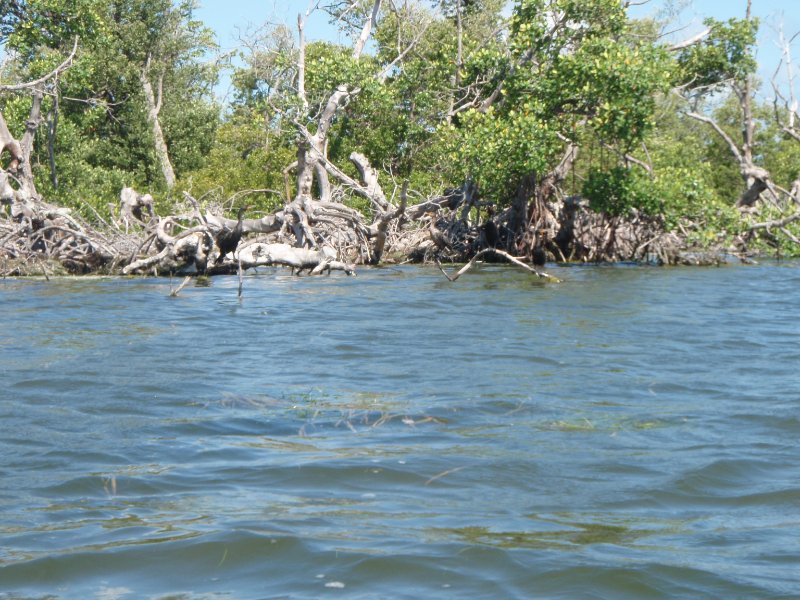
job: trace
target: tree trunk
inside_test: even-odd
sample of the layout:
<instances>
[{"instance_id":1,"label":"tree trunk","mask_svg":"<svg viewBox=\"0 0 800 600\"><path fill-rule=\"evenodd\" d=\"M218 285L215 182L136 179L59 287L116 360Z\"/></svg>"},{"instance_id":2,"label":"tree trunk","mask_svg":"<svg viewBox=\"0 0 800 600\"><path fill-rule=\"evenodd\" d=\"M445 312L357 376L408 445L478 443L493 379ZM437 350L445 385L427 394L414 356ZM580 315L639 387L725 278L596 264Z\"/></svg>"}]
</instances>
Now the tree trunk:
<instances>
[{"instance_id":1,"label":"tree trunk","mask_svg":"<svg viewBox=\"0 0 800 600\"><path fill-rule=\"evenodd\" d=\"M22 149L18 140L13 137L1 112L0 113L0 157L5 151L9 152L11 159L6 169L16 173L23 160ZM1 163L0 168L3 168Z\"/></svg>"},{"instance_id":2,"label":"tree trunk","mask_svg":"<svg viewBox=\"0 0 800 600\"><path fill-rule=\"evenodd\" d=\"M41 112L41 107L44 93L42 85L38 85L34 89L31 109L26 124L26 129L20 142L22 158L20 165L20 189L18 193L23 199L33 199L38 198L34 182L34 176L30 159L33 151L33 145L36 132L42 121Z\"/></svg>"},{"instance_id":3,"label":"tree trunk","mask_svg":"<svg viewBox=\"0 0 800 600\"><path fill-rule=\"evenodd\" d=\"M48 141L48 155L50 170L50 177L53 188L57 190L59 186L56 161L55 158L55 146L58 126L59 108L59 94L57 89L53 97L53 104L48 119L47 133Z\"/></svg>"},{"instance_id":4,"label":"tree trunk","mask_svg":"<svg viewBox=\"0 0 800 600\"><path fill-rule=\"evenodd\" d=\"M463 30L462 7L462 0L457 0L456 7L456 33L457 45L456 58L454 70L451 76L451 84L449 106L446 121L449 125L452 121L452 118L455 112L456 97L461 84L461 72L463 65Z\"/></svg>"},{"instance_id":5,"label":"tree trunk","mask_svg":"<svg viewBox=\"0 0 800 600\"><path fill-rule=\"evenodd\" d=\"M42 120L41 109L45 84L71 66L78 47L78 40L76 36L72 50L67 58L51 72L35 80L24 83L2 86L4 91L32 90L33 101L22 139L18 141L13 137L1 112L0 113L0 156L7 151L12 155L6 170L0 163L0 199L12 203L16 200L24 203L29 200L40 200L35 188L34 179L31 162L35 134ZM9 174L19 183L19 189L15 190L10 184Z\"/></svg>"},{"instance_id":6,"label":"tree trunk","mask_svg":"<svg viewBox=\"0 0 800 600\"><path fill-rule=\"evenodd\" d=\"M173 167L170 160L168 149L158 117L161 109L163 92L163 75L158 78L158 94L157 98L147 74L150 62L149 57L147 65L140 73L140 77L153 135L156 154L168 189L173 189L176 183L176 178Z\"/></svg>"},{"instance_id":7,"label":"tree trunk","mask_svg":"<svg viewBox=\"0 0 800 600\"><path fill-rule=\"evenodd\" d=\"M535 185L536 177L533 173L524 178L518 185L511 207L511 212L509 222L509 227L513 235L514 239L519 240L522 236L529 221L529 210L528 206L531 199L535 194Z\"/></svg>"},{"instance_id":8,"label":"tree trunk","mask_svg":"<svg viewBox=\"0 0 800 600\"><path fill-rule=\"evenodd\" d=\"M301 203L312 198L314 178L316 176L322 201L330 200L330 186L327 176L327 146L328 134L334 118L339 109L356 91L348 89L346 85L340 85L329 97L317 121L317 130L313 135L299 122L295 122L299 132L297 171L297 194L295 200ZM298 40L299 44L297 70L298 75L297 86L298 96L305 113L309 108L305 87L305 49L304 22L301 15L298 15ZM359 59L376 23L382 0L374 0L370 17L365 23L353 47L353 59Z\"/></svg>"}]
</instances>

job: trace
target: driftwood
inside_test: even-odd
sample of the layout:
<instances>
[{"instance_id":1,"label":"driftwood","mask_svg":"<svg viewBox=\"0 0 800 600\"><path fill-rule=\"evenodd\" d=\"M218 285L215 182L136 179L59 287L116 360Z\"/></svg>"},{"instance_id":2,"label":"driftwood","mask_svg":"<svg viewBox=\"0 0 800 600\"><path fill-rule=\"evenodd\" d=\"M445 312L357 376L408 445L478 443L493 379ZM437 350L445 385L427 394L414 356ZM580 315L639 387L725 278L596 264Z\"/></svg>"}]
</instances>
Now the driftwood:
<instances>
[{"instance_id":1,"label":"driftwood","mask_svg":"<svg viewBox=\"0 0 800 600\"><path fill-rule=\"evenodd\" d=\"M492 255L501 257L513 264L522 268L540 278L546 279L553 282L560 282L560 279L545 272L537 269L504 251L493 248L487 248L474 255L472 259L457 272L453 276L446 272L437 257L436 263L441 271L449 281L454 282L460 277L471 269L478 260L487 255Z\"/></svg>"},{"instance_id":2,"label":"driftwood","mask_svg":"<svg viewBox=\"0 0 800 600\"><path fill-rule=\"evenodd\" d=\"M133 217L151 236L154 242L149 249L143 248L122 270L123 274L193 272L205 274L229 273L261 266L279 265L314 274L339 270L351 275L356 272L353 263L341 259L334 248L318 240L316 228L312 228L312 220L306 217L306 225L316 243L314 248L291 245L275 240L281 238L284 227L295 215L298 208L291 204L271 215L258 219L243 220L243 233L257 235L259 239L247 241L243 239L233 254L218 264L219 250L214 241L221 228L234 226L236 221L208 213L201 213L196 199L184 194L195 210L188 214L161 218L154 214L146 221ZM344 206L339 207L310 202L304 209L312 208L312 214L318 219L318 212L332 219L334 211L344 222L357 223L355 212ZM127 197L143 197L129 190L122 193Z\"/></svg>"},{"instance_id":3,"label":"driftwood","mask_svg":"<svg viewBox=\"0 0 800 600\"><path fill-rule=\"evenodd\" d=\"M318 250L294 247L279 243L270 244L254 242L240 247L237 253L237 259L244 269L262 266L269 266L278 265L290 267L298 271L308 270L312 274L318 274L325 271L340 270L349 275L355 275L355 266L337 259L336 251L329 247L323 247Z\"/></svg>"},{"instance_id":4,"label":"driftwood","mask_svg":"<svg viewBox=\"0 0 800 600\"><path fill-rule=\"evenodd\" d=\"M216 266L219 251L214 240L220 226L234 222L211 212L202 212L196 201L190 197L191 211L164 218L152 212L146 199L138 213L132 208L146 196L128 192L127 197L139 199L128 205L127 217L111 221L100 231L69 210L34 199L5 201L0 209L0 275L104 272L130 274L230 274L262 266L280 266L311 274L338 271L353 275L357 264L374 264L388 256L390 260L467 262L465 266L447 278L454 281L481 260L509 262L544 279L555 281L554 277L528 264L530 257L517 257L504 246L509 240L506 224L509 209L488 217L496 220L499 242L498 247L487 247L486 223L467 221L459 205L433 213L423 212L416 222L408 218L403 190L399 206L388 205L386 211L375 209L372 223L342 203L310 200L299 206L293 202L269 215L244 221L244 236L236 250ZM559 226L552 238L557 245L549 260L594 261L633 261L668 264L712 264L720 261L719 254L692 251L685 240L690 237L692 224L681 225L682 231L666 232L660 220L636 213L614 218L594 213L580 199L569 199L548 207ZM753 232L774 230L789 235L787 227L798 220L798 212L782 218L752 224ZM298 227L298 210L306 218L302 227ZM734 254L746 254L746 248L737 248Z\"/></svg>"},{"instance_id":5,"label":"driftwood","mask_svg":"<svg viewBox=\"0 0 800 600\"><path fill-rule=\"evenodd\" d=\"M258 240L241 243L237 252L219 265L213 265L219 252L214 242L214 235L227 220L211 215L202 215L197 207L188 214L162 217L156 214L150 197L126 188L121 194L119 219L106 224L102 232L84 221L68 209L52 206L38 199L20 199L17 195L4 200L0 209L0 276L46 272L42 264L48 264L50 273L63 269L75 273L103 271L126 274L143 273L162 274L192 272L212 274L234 272L240 261L243 269L266 265L281 265L314 273L337 270L354 274L353 261L340 259L336 249L323 243L322 236L314 248L295 247L275 239L291 211L286 209L268 217L246 221L247 229L259 236ZM357 223L355 218L343 204L340 213L346 218L330 221L337 226L345 222ZM327 215L339 208L319 209Z\"/></svg>"},{"instance_id":6,"label":"driftwood","mask_svg":"<svg viewBox=\"0 0 800 600\"><path fill-rule=\"evenodd\" d=\"M149 194L139 194L133 188L127 187L122 189L120 194L119 217L121 223L127 232L132 225L147 225L151 220L155 219L154 198Z\"/></svg>"},{"instance_id":7,"label":"driftwood","mask_svg":"<svg viewBox=\"0 0 800 600\"><path fill-rule=\"evenodd\" d=\"M131 274L229 274L262 266L282 266L311 274L338 271L354 275L356 264L376 264L386 261L444 261L468 263L449 279L455 280L480 260L509 262L549 280L556 279L530 265L531 257L514 254L515 239L508 223L513 217L513 206L503 211L486 210L483 220L463 208L469 204L480 211L485 206L471 193L453 193L406 208L408 191L405 184L395 206L366 169L359 182L332 189L332 200L296 199L269 215L243 220L243 237L236 250L217 265L216 233L224 226L232 227L236 221L223 217L218 210L203 210L195 199L185 193L188 206L183 213L165 217L157 215L150 197L127 188L121 194L117 217L98 230L67 209L55 207L37 199L7 198L0 207L0 275L66 272L78 273L99 272ZM533 259L571 261L633 261L668 264L706 264L719 262L719 254L692 251L686 241L691 235L692 224L681 225L683 231L667 232L660 219L633 212L623 217L608 217L591 211L583 199L571 198L546 203L547 211L553 218L545 237L551 240L546 255ZM340 202L345 189L372 188L374 202L371 222L360 213ZM783 218L754 224L752 231L782 231L799 219L797 212ZM745 255L747 249L737 248L733 253ZM493 231L490 244L486 231Z\"/></svg>"},{"instance_id":8,"label":"driftwood","mask_svg":"<svg viewBox=\"0 0 800 600\"><path fill-rule=\"evenodd\" d=\"M122 260L122 256L132 251L135 241L129 237L108 232L102 234L69 209L54 206L35 198L29 198L22 200L18 197L10 201L5 200L0 207L0 258L3 262L0 272L0 276L45 273L49 268L51 272L88 273L108 268L112 269Z\"/></svg>"}]
</instances>

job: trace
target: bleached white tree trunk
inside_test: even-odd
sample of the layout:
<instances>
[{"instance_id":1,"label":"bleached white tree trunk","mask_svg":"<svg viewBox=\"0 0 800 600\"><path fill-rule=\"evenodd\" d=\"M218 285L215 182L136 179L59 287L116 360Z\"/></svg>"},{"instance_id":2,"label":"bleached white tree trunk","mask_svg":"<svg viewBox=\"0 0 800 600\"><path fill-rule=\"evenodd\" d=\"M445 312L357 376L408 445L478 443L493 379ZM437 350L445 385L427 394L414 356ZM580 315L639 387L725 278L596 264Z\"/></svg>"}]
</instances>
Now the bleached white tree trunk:
<instances>
[{"instance_id":1,"label":"bleached white tree trunk","mask_svg":"<svg viewBox=\"0 0 800 600\"><path fill-rule=\"evenodd\" d=\"M159 116L162 107L163 93L163 73L157 77L157 93L153 88L149 74L151 61L149 56L147 62L140 74L140 79L144 95L153 137L155 152L168 189L174 188L176 181L175 173L170 159L169 152L160 123Z\"/></svg>"}]
</instances>

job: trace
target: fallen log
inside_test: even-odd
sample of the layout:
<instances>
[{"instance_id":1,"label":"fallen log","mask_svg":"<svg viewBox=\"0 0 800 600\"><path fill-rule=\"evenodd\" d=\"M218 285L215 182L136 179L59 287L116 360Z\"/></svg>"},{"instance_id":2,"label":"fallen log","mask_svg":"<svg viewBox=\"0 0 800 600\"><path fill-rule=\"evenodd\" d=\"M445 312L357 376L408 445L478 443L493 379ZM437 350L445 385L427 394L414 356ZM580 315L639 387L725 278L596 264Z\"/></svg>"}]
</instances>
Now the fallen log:
<instances>
[{"instance_id":1,"label":"fallen log","mask_svg":"<svg viewBox=\"0 0 800 600\"><path fill-rule=\"evenodd\" d=\"M272 243L255 242L240 246L236 253L236 258L245 269L261 266L273 266L278 265L290 267L298 271L309 270L313 275L326 271L338 270L343 271L348 275L355 275L355 266L339 260L335 252L332 248L325 246L318 250L296 247L281 243Z\"/></svg>"}]
</instances>

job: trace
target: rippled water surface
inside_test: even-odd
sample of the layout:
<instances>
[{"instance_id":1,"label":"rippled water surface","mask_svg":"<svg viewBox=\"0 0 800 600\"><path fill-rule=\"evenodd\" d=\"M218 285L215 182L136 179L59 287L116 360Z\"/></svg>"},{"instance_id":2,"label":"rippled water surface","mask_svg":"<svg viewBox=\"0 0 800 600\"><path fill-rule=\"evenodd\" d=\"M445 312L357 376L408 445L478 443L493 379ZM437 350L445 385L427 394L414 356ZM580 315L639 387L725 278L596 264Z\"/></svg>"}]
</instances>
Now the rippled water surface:
<instances>
[{"instance_id":1,"label":"rippled water surface","mask_svg":"<svg viewBox=\"0 0 800 600\"><path fill-rule=\"evenodd\" d=\"M435 270L407 267L360 271L358 277L300 278L268 270L245 279L243 300L236 300L236 278L216 278L210 288L186 287L178 298L169 298L170 281L97 279L0 282L0 598L531 598L800 598L800 262L711 269L608 267L554 268L565 283L545 286L516 270L485 266L450 284Z\"/></svg>"}]
</instances>

